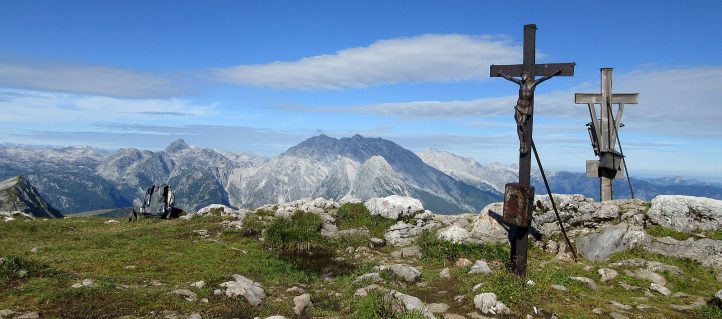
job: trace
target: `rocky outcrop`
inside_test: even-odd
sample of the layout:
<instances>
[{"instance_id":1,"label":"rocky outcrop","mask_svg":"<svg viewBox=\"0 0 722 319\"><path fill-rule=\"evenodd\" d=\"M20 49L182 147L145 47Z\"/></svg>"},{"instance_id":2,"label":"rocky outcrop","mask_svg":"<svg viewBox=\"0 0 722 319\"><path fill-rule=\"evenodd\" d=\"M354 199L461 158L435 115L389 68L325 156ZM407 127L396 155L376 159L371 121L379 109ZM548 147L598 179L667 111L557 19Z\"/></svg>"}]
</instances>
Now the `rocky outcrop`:
<instances>
[{"instance_id":1,"label":"rocky outcrop","mask_svg":"<svg viewBox=\"0 0 722 319\"><path fill-rule=\"evenodd\" d=\"M387 244L394 246L404 246L412 244L416 239L420 235L426 231L431 231L439 228L445 225L445 220L438 215L433 214L429 211L425 211L425 212L415 215L412 223L400 221L390 227L384 236Z\"/></svg>"},{"instance_id":2,"label":"rocky outcrop","mask_svg":"<svg viewBox=\"0 0 722 319\"><path fill-rule=\"evenodd\" d=\"M722 241L709 239L705 238L699 239L690 238L684 241L676 240L670 237L655 238L644 247L652 252L658 253L664 255L695 260L708 267L712 267L717 270L722 270Z\"/></svg>"},{"instance_id":3,"label":"rocky outcrop","mask_svg":"<svg viewBox=\"0 0 722 319\"><path fill-rule=\"evenodd\" d=\"M62 218L63 215L47 203L38 192L36 188L31 185L25 178L18 176L0 182L0 212L21 212L35 217L48 218Z\"/></svg>"},{"instance_id":4,"label":"rocky outcrop","mask_svg":"<svg viewBox=\"0 0 722 319\"><path fill-rule=\"evenodd\" d=\"M621 223L609 226L599 231L577 238L576 243L577 252L582 256L591 260L605 260L614 253L637 247L645 247L650 241L648 236L640 226L631 226L625 223Z\"/></svg>"},{"instance_id":5,"label":"rocky outcrop","mask_svg":"<svg viewBox=\"0 0 722 319\"><path fill-rule=\"evenodd\" d=\"M365 205L372 215L379 215L386 218L394 219L398 219L412 216L416 213L424 210L422 203L417 199L410 197L405 197L396 195L392 195L382 198L373 198L365 202Z\"/></svg>"},{"instance_id":6,"label":"rocky outcrop","mask_svg":"<svg viewBox=\"0 0 722 319\"><path fill-rule=\"evenodd\" d=\"M672 195L660 195L653 199L647 215L652 223L683 232L710 231L722 228L722 201L718 200L701 197Z\"/></svg>"}]
</instances>

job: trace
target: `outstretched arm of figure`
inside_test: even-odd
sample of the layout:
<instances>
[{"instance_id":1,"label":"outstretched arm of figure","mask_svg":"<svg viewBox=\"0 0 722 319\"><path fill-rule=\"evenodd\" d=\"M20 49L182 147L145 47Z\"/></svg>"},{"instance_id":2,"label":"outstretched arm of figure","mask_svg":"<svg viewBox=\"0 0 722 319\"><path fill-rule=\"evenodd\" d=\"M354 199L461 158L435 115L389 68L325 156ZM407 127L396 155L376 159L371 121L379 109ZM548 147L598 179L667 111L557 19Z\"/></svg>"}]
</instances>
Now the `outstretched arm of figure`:
<instances>
[{"instance_id":1,"label":"outstretched arm of figure","mask_svg":"<svg viewBox=\"0 0 722 319\"><path fill-rule=\"evenodd\" d=\"M562 71L562 69L560 67L558 70L551 74L538 79L539 80L536 80L534 84L535 86L555 76L560 74Z\"/></svg>"},{"instance_id":2,"label":"outstretched arm of figure","mask_svg":"<svg viewBox=\"0 0 722 319\"><path fill-rule=\"evenodd\" d=\"M503 73L500 71L496 74L500 76L501 76L506 79L515 83L519 85L521 85L521 80L517 79L513 77Z\"/></svg>"}]
</instances>

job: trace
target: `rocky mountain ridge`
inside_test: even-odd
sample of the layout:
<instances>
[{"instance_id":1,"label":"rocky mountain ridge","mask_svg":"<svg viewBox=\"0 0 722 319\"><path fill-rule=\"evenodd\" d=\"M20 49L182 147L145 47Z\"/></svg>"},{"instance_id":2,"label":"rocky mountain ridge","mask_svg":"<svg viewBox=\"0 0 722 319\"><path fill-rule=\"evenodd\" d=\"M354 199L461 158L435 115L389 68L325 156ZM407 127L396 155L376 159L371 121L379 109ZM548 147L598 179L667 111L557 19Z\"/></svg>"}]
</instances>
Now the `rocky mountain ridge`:
<instances>
[{"instance_id":1,"label":"rocky mountain ridge","mask_svg":"<svg viewBox=\"0 0 722 319\"><path fill-rule=\"evenodd\" d=\"M418 154L426 163L459 180L483 189L489 185L499 192L503 194L505 182L518 180L518 170L515 165L505 166L498 163L494 163L484 166L469 158L464 158L451 153L434 149L430 149ZM659 195L686 195L722 199L722 185L684 178L678 177L648 178L631 178L635 197L648 201ZM581 194L587 197L599 199L599 179L587 177L585 173L546 170L546 175L553 193L568 194ZM614 179L613 186L615 199L627 199L632 197L626 179ZM537 168L533 164L531 183L535 186L537 194L546 194L546 190Z\"/></svg>"},{"instance_id":2,"label":"rocky mountain ridge","mask_svg":"<svg viewBox=\"0 0 722 319\"><path fill-rule=\"evenodd\" d=\"M31 185L29 181L19 175L0 182L0 212L6 213L9 216L17 212L34 217L51 218L62 218L63 215L46 202L38 192L36 188Z\"/></svg>"},{"instance_id":3,"label":"rocky mountain ridge","mask_svg":"<svg viewBox=\"0 0 722 319\"><path fill-rule=\"evenodd\" d=\"M187 145L183 140L175 141L164 150L155 152L135 149L121 149L111 153L85 148L42 149L0 146L0 176L25 175L38 186L39 191L54 205L67 212L77 212L138 205L145 187L154 183L168 183L174 187L177 206L187 210L194 210L214 202L235 207L257 207L268 203L287 202L306 197L325 197L337 200L348 196L364 199L395 194L420 198L425 204L439 212L454 213L477 210L499 197L497 192L479 189L450 177L425 163L413 153L388 140L359 136L337 139L321 135L311 138L270 160L249 154L222 152Z\"/></svg>"},{"instance_id":4,"label":"rocky mountain ridge","mask_svg":"<svg viewBox=\"0 0 722 319\"><path fill-rule=\"evenodd\" d=\"M219 151L187 145L183 140L176 141L160 152L130 148L109 152L87 147L45 148L0 145L0 178L24 175L51 205L66 213L72 213L138 205L144 188L153 183L169 183L174 187L178 205L185 210L194 210L212 203L218 203L234 207L252 208L271 203L288 202L306 197L323 197L339 201L346 196L365 200L379 196L398 195L418 198L429 208L437 212L454 213L478 211L487 204L500 199L505 182L517 180L517 168L496 163L482 165L473 160L438 150L431 150L415 154L388 140L356 136L339 139L319 134L270 159L248 154ZM678 178L647 180L632 179L636 195L647 201L659 194L683 194L722 198L722 187ZM580 173L560 172L547 172L554 193L579 193L592 198L598 196L598 181ZM627 187L625 180L615 180L615 197L623 198ZM532 181L540 195L545 192L537 171L533 171Z\"/></svg>"}]
</instances>

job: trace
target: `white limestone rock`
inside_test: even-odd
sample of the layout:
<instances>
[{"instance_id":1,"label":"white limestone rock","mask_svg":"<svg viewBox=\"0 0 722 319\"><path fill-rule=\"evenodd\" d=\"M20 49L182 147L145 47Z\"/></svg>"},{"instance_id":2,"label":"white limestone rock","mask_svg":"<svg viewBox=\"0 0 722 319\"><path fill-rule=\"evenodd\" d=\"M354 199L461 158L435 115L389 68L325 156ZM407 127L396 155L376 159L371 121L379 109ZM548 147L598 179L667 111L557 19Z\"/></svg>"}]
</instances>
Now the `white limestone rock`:
<instances>
[{"instance_id":1,"label":"white limestone rock","mask_svg":"<svg viewBox=\"0 0 722 319\"><path fill-rule=\"evenodd\" d=\"M255 306L261 303L266 296L264 291L260 284L240 275L233 275L234 281L225 282L220 284L220 287L226 288L225 293L227 297L243 296L251 305Z\"/></svg>"},{"instance_id":2,"label":"white limestone rock","mask_svg":"<svg viewBox=\"0 0 722 319\"><path fill-rule=\"evenodd\" d=\"M438 239L447 241L456 244L464 243L468 241L471 235L471 233L459 225L454 224L442 230L438 233Z\"/></svg>"},{"instance_id":3,"label":"white limestone rock","mask_svg":"<svg viewBox=\"0 0 722 319\"><path fill-rule=\"evenodd\" d=\"M402 278L408 282L413 282L419 279L421 272L416 268L409 265L403 264L386 264L375 267L381 271L391 271L395 275Z\"/></svg>"},{"instance_id":4,"label":"white limestone rock","mask_svg":"<svg viewBox=\"0 0 722 319\"><path fill-rule=\"evenodd\" d=\"M654 198L651 202L652 205L647 214L648 218L652 223L683 232L708 231L722 228L722 200L717 200L708 198L691 196L671 195L661 195Z\"/></svg>"},{"instance_id":5,"label":"white limestone rock","mask_svg":"<svg viewBox=\"0 0 722 319\"><path fill-rule=\"evenodd\" d=\"M393 195L382 198L372 198L365 202L365 205L371 214L372 215L379 215L386 218L397 220L401 218L413 216L417 211L423 211L423 206L420 200L411 197L407 197L396 195Z\"/></svg>"}]
</instances>

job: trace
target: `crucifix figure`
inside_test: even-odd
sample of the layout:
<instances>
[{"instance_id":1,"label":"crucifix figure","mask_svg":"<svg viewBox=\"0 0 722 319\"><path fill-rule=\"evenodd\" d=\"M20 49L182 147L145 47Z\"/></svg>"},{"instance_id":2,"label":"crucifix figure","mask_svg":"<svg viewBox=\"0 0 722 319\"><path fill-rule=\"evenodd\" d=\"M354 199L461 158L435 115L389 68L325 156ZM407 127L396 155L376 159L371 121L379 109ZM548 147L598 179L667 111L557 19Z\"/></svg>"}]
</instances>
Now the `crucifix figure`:
<instances>
[{"instance_id":1,"label":"crucifix figure","mask_svg":"<svg viewBox=\"0 0 722 319\"><path fill-rule=\"evenodd\" d=\"M545 76L536 80L533 79L529 72L523 72L520 80L509 75L505 74L500 70L498 72L498 76L500 76L519 85L519 97L515 109L515 113L514 117L517 124L517 130L520 144L519 153L523 155L529 151L531 145L530 141L525 139L524 128L527 121L533 112L532 103L534 92L537 85L561 73L563 69L559 68L556 72Z\"/></svg>"},{"instance_id":2,"label":"crucifix figure","mask_svg":"<svg viewBox=\"0 0 722 319\"><path fill-rule=\"evenodd\" d=\"M621 122L625 104L638 104L639 98L639 93L612 93L612 68L601 68L601 94L587 93L575 93L575 104L587 104L592 121L587 126L595 155L600 159L587 161L587 177L600 177L600 201L613 200L612 179L624 176L626 172L623 152L617 150L615 146L618 136L619 129L623 126ZM612 109L614 104L619 105L615 116ZM598 117L596 104L600 105ZM630 183L630 192L633 194Z\"/></svg>"},{"instance_id":3,"label":"crucifix figure","mask_svg":"<svg viewBox=\"0 0 722 319\"><path fill-rule=\"evenodd\" d=\"M527 261L527 253L529 226L531 222L531 215L532 205L524 205L524 195L533 199L533 187L530 187L531 171L531 154L529 150L533 144L532 136L534 105L534 91L538 84L554 76L573 76L575 63L535 64L535 44L536 24L524 25L523 64L511 65L490 65L490 77L502 77L519 85L519 97L515 110L515 118L520 141L519 156L519 182L507 184L505 188L505 199L504 220L514 220L519 222L510 224L510 233L511 255L509 269L519 276L525 276ZM507 205L506 198L518 198L520 205ZM543 76L535 81L535 75Z\"/></svg>"}]
</instances>

